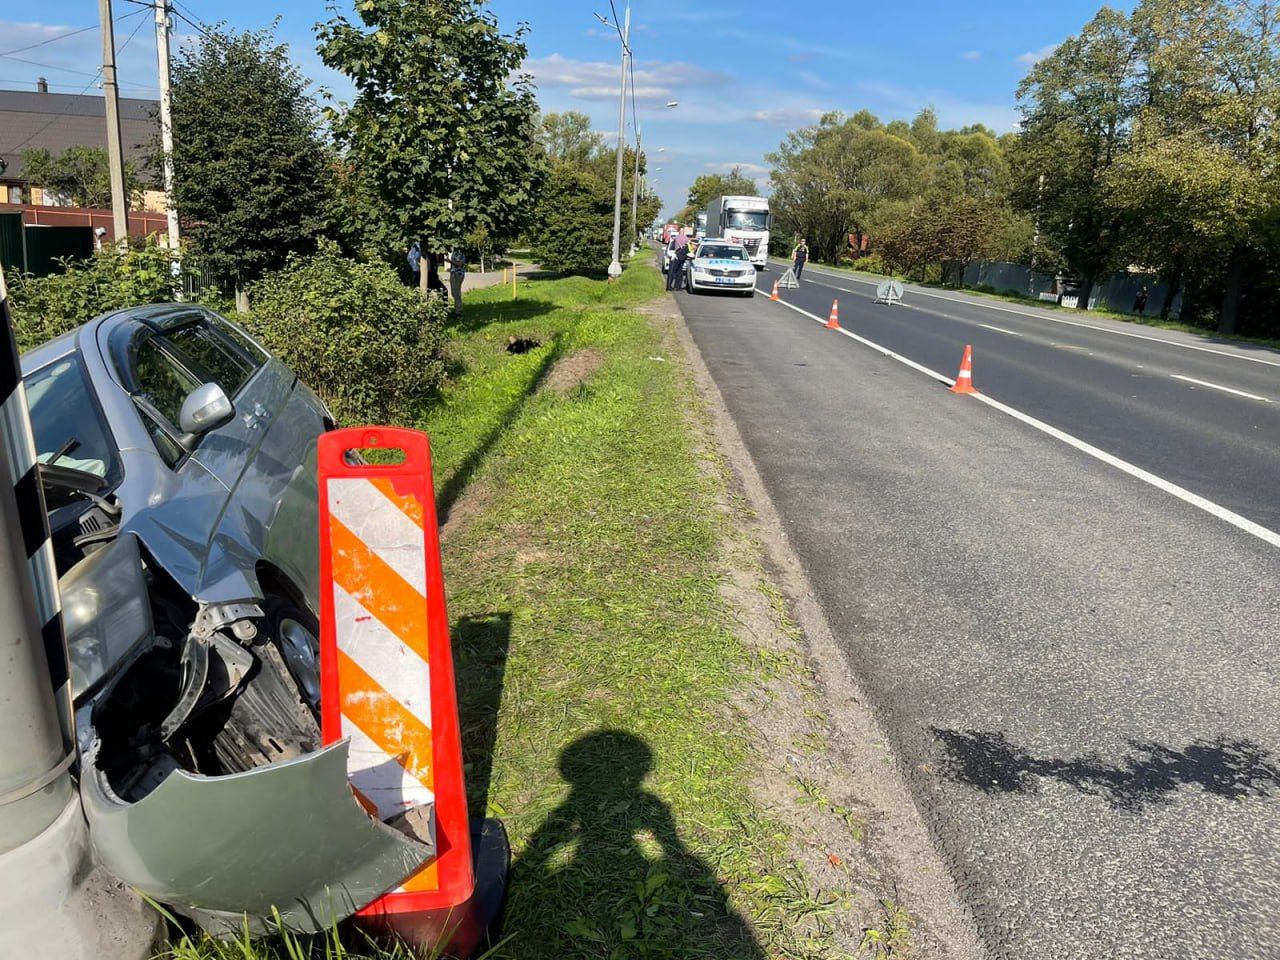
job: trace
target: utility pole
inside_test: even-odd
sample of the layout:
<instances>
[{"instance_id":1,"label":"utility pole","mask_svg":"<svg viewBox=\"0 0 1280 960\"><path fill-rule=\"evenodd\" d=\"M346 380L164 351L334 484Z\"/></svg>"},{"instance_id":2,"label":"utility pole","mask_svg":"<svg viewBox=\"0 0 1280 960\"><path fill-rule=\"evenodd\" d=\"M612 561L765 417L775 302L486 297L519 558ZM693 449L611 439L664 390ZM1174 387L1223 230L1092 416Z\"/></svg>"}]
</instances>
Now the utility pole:
<instances>
[{"instance_id":1,"label":"utility pole","mask_svg":"<svg viewBox=\"0 0 1280 960\"><path fill-rule=\"evenodd\" d=\"M633 108L633 121L637 135L633 171L633 190L631 210L631 231L630 254L635 255L637 248L637 208L639 193L639 174L641 151L642 144L640 122Z\"/></svg>"},{"instance_id":2,"label":"utility pole","mask_svg":"<svg viewBox=\"0 0 1280 960\"><path fill-rule=\"evenodd\" d=\"M160 126L163 157L163 175L167 221L168 244L175 257L179 255L179 224L174 195L174 177L170 79L170 20L167 0L155 0L155 16L159 87Z\"/></svg>"},{"instance_id":3,"label":"utility pole","mask_svg":"<svg viewBox=\"0 0 1280 960\"><path fill-rule=\"evenodd\" d=\"M617 153L616 164L614 221L612 249L612 261L607 269L610 278L615 279L621 275L622 271L620 260L620 236L623 168L624 163L627 80L630 55L629 43L630 7L629 2L626 9L622 38L621 72Z\"/></svg>"},{"instance_id":4,"label":"utility pole","mask_svg":"<svg viewBox=\"0 0 1280 960\"><path fill-rule=\"evenodd\" d=\"M107 133L107 141L111 198L116 245L122 249L128 245L128 212L123 173L123 156L119 118L118 91L116 72L115 50L111 0L99 0L103 54L103 65L102 69Z\"/></svg>"}]
</instances>

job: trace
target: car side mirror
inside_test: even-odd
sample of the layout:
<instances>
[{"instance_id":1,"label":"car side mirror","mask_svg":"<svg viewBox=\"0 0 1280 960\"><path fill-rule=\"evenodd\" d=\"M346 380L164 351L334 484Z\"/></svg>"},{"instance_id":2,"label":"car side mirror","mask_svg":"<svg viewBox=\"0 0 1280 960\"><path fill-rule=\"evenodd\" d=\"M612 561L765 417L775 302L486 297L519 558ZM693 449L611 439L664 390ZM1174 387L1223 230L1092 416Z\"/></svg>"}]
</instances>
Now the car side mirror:
<instances>
[{"instance_id":1,"label":"car side mirror","mask_svg":"<svg viewBox=\"0 0 1280 960\"><path fill-rule=\"evenodd\" d=\"M182 431L192 437L199 436L228 422L234 416L234 406L220 385L210 382L197 387L187 396L182 405L179 416L179 426Z\"/></svg>"}]
</instances>

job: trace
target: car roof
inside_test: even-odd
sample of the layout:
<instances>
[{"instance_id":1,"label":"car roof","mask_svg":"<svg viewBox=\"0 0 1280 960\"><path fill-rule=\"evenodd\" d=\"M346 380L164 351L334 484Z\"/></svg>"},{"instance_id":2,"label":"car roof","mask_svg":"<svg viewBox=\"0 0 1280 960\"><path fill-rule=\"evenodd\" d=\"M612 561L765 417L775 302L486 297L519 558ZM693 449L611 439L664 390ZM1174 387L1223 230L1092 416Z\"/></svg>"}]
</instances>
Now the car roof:
<instances>
[{"instance_id":1,"label":"car roof","mask_svg":"<svg viewBox=\"0 0 1280 960\"><path fill-rule=\"evenodd\" d=\"M79 348L80 334L98 330L107 333L125 323L143 321L163 327L170 321L179 317L189 315L195 305L178 303L162 303L136 306L108 312L93 318L81 325L31 349L22 355L21 364L24 374L39 369Z\"/></svg>"}]
</instances>

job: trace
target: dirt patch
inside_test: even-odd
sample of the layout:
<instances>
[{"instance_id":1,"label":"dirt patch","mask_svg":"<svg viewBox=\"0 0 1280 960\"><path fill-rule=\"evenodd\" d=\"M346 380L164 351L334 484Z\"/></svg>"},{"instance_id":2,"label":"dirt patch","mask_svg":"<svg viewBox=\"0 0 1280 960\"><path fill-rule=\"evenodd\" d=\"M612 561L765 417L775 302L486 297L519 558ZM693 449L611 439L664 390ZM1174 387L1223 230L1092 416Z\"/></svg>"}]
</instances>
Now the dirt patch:
<instances>
[{"instance_id":1,"label":"dirt patch","mask_svg":"<svg viewBox=\"0 0 1280 960\"><path fill-rule=\"evenodd\" d=\"M486 510L492 502L492 493L484 483L474 481L466 486L456 500L452 503L442 519L439 530L440 539L444 541L457 536L459 531L465 526L470 518Z\"/></svg>"},{"instance_id":2,"label":"dirt patch","mask_svg":"<svg viewBox=\"0 0 1280 960\"><path fill-rule=\"evenodd\" d=\"M910 916L910 957L969 960L984 953L876 722L815 597L753 463L673 300L663 297L644 310L664 332L666 358L685 363L702 402L689 417L706 450L707 466L721 472L725 493L721 506L733 531L726 537L723 594L739 625L738 635L754 654L762 681L742 691L735 705L752 728L762 756L753 788L763 804L790 830L792 855L808 880L811 893L842 904L825 917L837 948L857 953L865 929L886 931L886 916L901 908Z\"/></svg>"},{"instance_id":3,"label":"dirt patch","mask_svg":"<svg viewBox=\"0 0 1280 960\"><path fill-rule=\"evenodd\" d=\"M546 377L545 386L558 393L565 393L586 381L603 364L604 356L600 351L594 348L585 348L562 358L555 363Z\"/></svg>"}]
</instances>

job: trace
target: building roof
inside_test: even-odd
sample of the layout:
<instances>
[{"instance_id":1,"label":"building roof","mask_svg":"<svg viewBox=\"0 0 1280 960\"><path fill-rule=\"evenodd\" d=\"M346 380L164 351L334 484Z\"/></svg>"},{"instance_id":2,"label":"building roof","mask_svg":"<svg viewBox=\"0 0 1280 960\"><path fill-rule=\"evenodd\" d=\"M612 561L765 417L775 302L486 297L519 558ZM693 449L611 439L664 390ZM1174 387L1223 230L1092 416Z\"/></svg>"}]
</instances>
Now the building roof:
<instances>
[{"instance_id":1,"label":"building roof","mask_svg":"<svg viewBox=\"0 0 1280 960\"><path fill-rule=\"evenodd\" d=\"M9 165L0 180L23 181L21 154L24 149L42 148L56 155L71 146L106 146L105 100L101 95L82 95L6 90L0 90L0 155ZM158 122L152 119L157 106L156 101L120 97L119 105L124 158L142 164L158 131Z\"/></svg>"}]
</instances>

